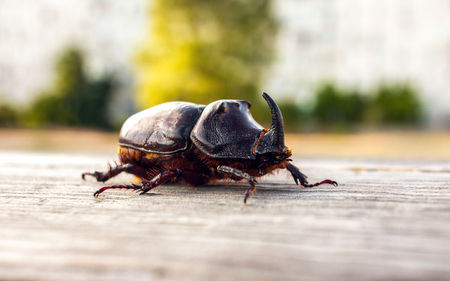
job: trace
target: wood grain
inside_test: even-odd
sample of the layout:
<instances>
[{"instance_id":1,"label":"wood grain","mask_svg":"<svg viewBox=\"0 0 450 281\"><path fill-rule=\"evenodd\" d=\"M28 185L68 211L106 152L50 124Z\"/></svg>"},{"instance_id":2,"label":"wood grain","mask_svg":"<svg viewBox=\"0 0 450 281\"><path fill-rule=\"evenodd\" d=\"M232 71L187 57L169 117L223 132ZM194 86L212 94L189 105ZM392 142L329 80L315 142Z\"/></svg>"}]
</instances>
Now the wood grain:
<instances>
[{"instance_id":1,"label":"wood grain","mask_svg":"<svg viewBox=\"0 0 450 281\"><path fill-rule=\"evenodd\" d=\"M83 182L80 176L82 172L105 169L107 160L114 160L114 155L99 155L65 154L0 151L0 280L274 280L450 280L450 162L446 160L376 160L333 158L301 158L294 161L313 182L329 177L339 182L339 187L327 186L309 189L298 189L284 172L260 181L257 191L250 197L248 206L243 204L243 195L248 186L244 184L218 185L195 188L176 185L165 185L144 196L115 191L106 192L96 199L91 195L102 185L91 179ZM133 178L124 175L110 181L116 183L129 183Z\"/></svg>"}]
</instances>

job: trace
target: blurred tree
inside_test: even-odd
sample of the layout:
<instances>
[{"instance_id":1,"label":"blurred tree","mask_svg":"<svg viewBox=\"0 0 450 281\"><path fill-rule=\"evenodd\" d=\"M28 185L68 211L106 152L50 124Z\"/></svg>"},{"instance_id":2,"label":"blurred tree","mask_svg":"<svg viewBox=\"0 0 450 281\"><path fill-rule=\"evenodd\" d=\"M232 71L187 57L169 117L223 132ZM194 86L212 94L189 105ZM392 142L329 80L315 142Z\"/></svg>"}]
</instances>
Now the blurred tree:
<instances>
[{"instance_id":1,"label":"blurred tree","mask_svg":"<svg viewBox=\"0 0 450 281\"><path fill-rule=\"evenodd\" d=\"M8 104L4 103L3 103L1 104L0 105L0 127L13 127L17 126L20 118L20 114L18 110L14 107Z\"/></svg>"},{"instance_id":2,"label":"blurred tree","mask_svg":"<svg viewBox=\"0 0 450 281\"><path fill-rule=\"evenodd\" d=\"M390 85L386 84L381 84L376 92L375 96L370 106L369 113L369 118L371 122L389 125L397 125L418 124L422 117L422 112L421 103L416 92L411 85L405 84L394 84Z\"/></svg>"},{"instance_id":3,"label":"blurred tree","mask_svg":"<svg viewBox=\"0 0 450 281\"><path fill-rule=\"evenodd\" d=\"M293 101L283 101L278 103L283 116L284 123L286 132L298 132L303 129L304 129L308 122L309 122L308 115L304 112L300 106Z\"/></svg>"},{"instance_id":4,"label":"blurred tree","mask_svg":"<svg viewBox=\"0 0 450 281\"><path fill-rule=\"evenodd\" d=\"M30 110L26 113L26 117L28 125L37 126L44 126L62 124L66 125L66 111L64 111L62 103L62 98L58 96L48 92L42 92L38 98L34 101Z\"/></svg>"},{"instance_id":5,"label":"blurred tree","mask_svg":"<svg viewBox=\"0 0 450 281\"><path fill-rule=\"evenodd\" d=\"M319 88L316 96L317 102L313 112L313 116L322 127L330 129L346 129L356 124L370 124L379 126L394 125L411 125L418 124L422 117L421 103L415 90L408 84L381 84L371 99L367 98L358 92L339 89L333 84L328 83Z\"/></svg>"},{"instance_id":6,"label":"blurred tree","mask_svg":"<svg viewBox=\"0 0 450 281\"><path fill-rule=\"evenodd\" d=\"M367 100L359 93L355 91L346 91L338 88L332 83L326 83L318 89L316 96L317 102L315 107L312 113L319 124L325 127L336 126L343 128L349 127L351 125L362 122L365 111L367 108Z\"/></svg>"},{"instance_id":7,"label":"blurred tree","mask_svg":"<svg viewBox=\"0 0 450 281\"><path fill-rule=\"evenodd\" d=\"M340 97L337 89L334 84L328 83L322 86L321 86L316 94L316 98L317 102L313 112L314 117L316 118L319 123L323 125L336 123L343 122L345 117L344 109L341 103Z\"/></svg>"},{"instance_id":8,"label":"blurred tree","mask_svg":"<svg viewBox=\"0 0 450 281\"><path fill-rule=\"evenodd\" d=\"M56 76L54 84L50 90L42 92L34 102L31 109L28 114L29 123L36 126L51 125L98 127L109 128L109 124L106 113L108 102L111 96L113 81L112 77L107 77L94 81L90 81L84 71L84 63L82 53L77 49L71 48L63 52L58 59L55 66Z\"/></svg>"},{"instance_id":9,"label":"blurred tree","mask_svg":"<svg viewBox=\"0 0 450 281\"><path fill-rule=\"evenodd\" d=\"M140 82L138 86L138 106L144 108L167 101L180 100L206 104L214 100L238 98L253 101L257 98L260 103L260 95L256 96L264 69L272 58L277 26L271 7L271 0L225 0L221 1L201 0L154 0L151 12L151 34L146 40L146 48L138 53L138 62L140 73ZM255 102L252 108L253 113L258 106Z\"/></svg>"},{"instance_id":10,"label":"blurred tree","mask_svg":"<svg viewBox=\"0 0 450 281\"><path fill-rule=\"evenodd\" d=\"M344 110L345 119L347 123L354 124L363 122L365 111L368 105L368 99L360 93L356 91L351 91L353 92L346 93L341 97Z\"/></svg>"}]
</instances>

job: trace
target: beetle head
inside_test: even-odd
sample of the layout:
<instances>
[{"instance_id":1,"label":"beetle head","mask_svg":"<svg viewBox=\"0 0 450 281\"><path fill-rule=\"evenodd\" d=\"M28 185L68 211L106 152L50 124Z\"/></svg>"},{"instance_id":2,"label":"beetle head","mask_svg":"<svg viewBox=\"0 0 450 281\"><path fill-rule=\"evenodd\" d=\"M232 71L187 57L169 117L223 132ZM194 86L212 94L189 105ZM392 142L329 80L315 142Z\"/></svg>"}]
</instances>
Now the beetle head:
<instances>
[{"instance_id":1,"label":"beetle head","mask_svg":"<svg viewBox=\"0 0 450 281\"><path fill-rule=\"evenodd\" d=\"M250 108L251 104L247 101L235 100L222 100L216 101L206 106L191 133L191 140L194 142L195 146L208 156L215 158L230 158L255 159L256 155L268 154L285 154L281 157L286 157L288 150L284 142L284 127L282 114L278 106L268 94L263 93L263 96L267 102L272 112L272 124L269 130L266 130L254 120L250 112Z\"/></svg>"},{"instance_id":2,"label":"beetle head","mask_svg":"<svg viewBox=\"0 0 450 281\"><path fill-rule=\"evenodd\" d=\"M205 154L214 158L231 158L254 159L253 149L263 129L253 118L250 112L251 105L248 101L236 100L219 100L207 105L191 133L191 138L195 145Z\"/></svg>"},{"instance_id":3,"label":"beetle head","mask_svg":"<svg viewBox=\"0 0 450 281\"><path fill-rule=\"evenodd\" d=\"M270 128L268 132L266 132L257 147L255 151L258 154L263 154L273 152L280 152L284 153L288 151L288 149L285 145L284 136L284 124L282 115L280 110L278 106L272 98L268 94L264 92L263 97L269 105L271 111L272 117L272 123Z\"/></svg>"}]
</instances>

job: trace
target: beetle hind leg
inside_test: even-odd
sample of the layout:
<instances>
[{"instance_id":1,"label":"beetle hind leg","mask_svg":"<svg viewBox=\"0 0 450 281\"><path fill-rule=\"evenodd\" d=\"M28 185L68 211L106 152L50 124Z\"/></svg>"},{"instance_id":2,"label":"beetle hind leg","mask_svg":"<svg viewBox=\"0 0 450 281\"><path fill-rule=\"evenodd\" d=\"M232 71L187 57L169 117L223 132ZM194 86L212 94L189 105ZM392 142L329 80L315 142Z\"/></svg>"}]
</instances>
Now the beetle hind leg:
<instances>
[{"instance_id":1,"label":"beetle hind leg","mask_svg":"<svg viewBox=\"0 0 450 281\"><path fill-rule=\"evenodd\" d=\"M133 185L117 185L107 186L103 187L94 193L94 197L98 197L101 193L109 189L131 189L140 191L140 195L147 193L152 189L169 181L173 179L178 179L191 185L198 186L206 183L209 181L210 177L201 173L194 171L186 169L175 169L171 170L167 170L162 172L150 180L141 182L141 185L131 184Z\"/></svg>"},{"instance_id":2,"label":"beetle hind leg","mask_svg":"<svg viewBox=\"0 0 450 281\"><path fill-rule=\"evenodd\" d=\"M108 180L113 177L114 177L123 172L126 172L134 175L138 177L146 179L148 177L147 174L147 170L137 165L133 164L127 164L125 165L117 165L113 167L111 165L109 170L105 172L100 172L96 171L93 173L83 173L82 175L82 179L85 180L85 176L88 175L94 177L98 181L104 182Z\"/></svg>"},{"instance_id":3,"label":"beetle hind leg","mask_svg":"<svg viewBox=\"0 0 450 281\"><path fill-rule=\"evenodd\" d=\"M94 197L98 198L99 195L103 192L110 189L128 189L139 190L141 195L146 193L152 189L172 179L177 177L179 173L179 169L177 170L171 170L165 171L159 174L152 179L148 181L142 181L140 185L133 184L129 185L118 185L106 186L101 188L94 193Z\"/></svg>"},{"instance_id":4,"label":"beetle hind leg","mask_svg":"<svg viewBox=\"0 0 450 281\"><path fill-rule=\"evenodd\" d=\"M299 181L302 187L309 188L317 186L324 184L331 184L334 186L338 186L338 182L327 179L310 185L306 179L308 177L302 173L301 173L299 169L293 165L289 163L287 165L286 163L286 168L292 175L297 185L299 185Z\"/></svg>"}]
</instances>

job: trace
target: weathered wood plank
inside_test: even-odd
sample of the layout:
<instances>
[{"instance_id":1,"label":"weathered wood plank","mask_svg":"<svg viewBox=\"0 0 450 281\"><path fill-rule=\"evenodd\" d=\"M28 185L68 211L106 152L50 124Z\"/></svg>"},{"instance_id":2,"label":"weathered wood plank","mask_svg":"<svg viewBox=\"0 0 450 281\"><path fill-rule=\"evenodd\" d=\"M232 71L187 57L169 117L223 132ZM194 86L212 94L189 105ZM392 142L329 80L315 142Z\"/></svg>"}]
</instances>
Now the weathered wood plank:
<instances>
[{"instance_id":1,"label":"weathered wood plank","mask_svg":"<svg viewBox=\"0 0 450 281\"><path fill-rule=\"evenodd\" d=\"M159 187L150 194L142 196L116 191L106 192L97 200L91 194L102 185L91 180L85 182L79 177L82 172L106 168L106 160L114 160L114 155L98 156L62 154L10 152L2 151L0 157L0 280L137 280L172 279L224 280L249 278L263 280L366 280L370 279L407 280L450 280L450 162L445 160L409 161L328 159L322 158L294 159L311 181L332 178L340 183L339 187L328 186L311 189L298 189L284 173L262 180L246 207L242 202L247 185L243 184L219 185L196 188L174 185ZM121 176L111 182L129 182L131 177Z\"/></svg>"}]
</instances>

